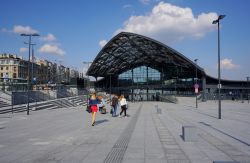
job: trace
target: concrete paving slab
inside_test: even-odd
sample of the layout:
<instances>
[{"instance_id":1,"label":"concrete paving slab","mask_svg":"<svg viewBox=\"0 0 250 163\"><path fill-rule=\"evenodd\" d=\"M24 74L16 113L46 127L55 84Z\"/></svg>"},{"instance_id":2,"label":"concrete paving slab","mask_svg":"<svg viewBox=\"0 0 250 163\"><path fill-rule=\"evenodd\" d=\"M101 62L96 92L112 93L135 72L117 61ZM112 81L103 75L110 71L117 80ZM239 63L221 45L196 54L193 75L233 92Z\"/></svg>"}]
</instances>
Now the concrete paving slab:
<instances>
[{"instance_id":1,"label":"concrete paving slab","mask_svg":"<svg viewBox=\"0 0 250 163\"><path fill-rule=\"evenodd\" d=\"M51 110L42 110L34 112L31 111L29 117L24 113L19 113L4 115L0 115L0 162L99 162L101 163L110 158L112 162L123 162L127 163L136 162L168 162L185 163L190 162L195 163L202 162L206 163L216 161L234 161L250 163L250 108L248 103L240 103L228 101L222 101L222 120L217 119L217 103L211 101L200 103L198 109L195 106L195 100L186 98L184 104L173 104L158 102L151 102L129 103L128 118L111 117L111 114L97 114L96 126L91 126L91 116L85 111L85 107L66 108ZM181 138L183 125L191 125L196 127L197 131L197 141L193 142L186 142ZM161 111L161 114L157 113L156 104Z\"/></svg>"}]
</instances>

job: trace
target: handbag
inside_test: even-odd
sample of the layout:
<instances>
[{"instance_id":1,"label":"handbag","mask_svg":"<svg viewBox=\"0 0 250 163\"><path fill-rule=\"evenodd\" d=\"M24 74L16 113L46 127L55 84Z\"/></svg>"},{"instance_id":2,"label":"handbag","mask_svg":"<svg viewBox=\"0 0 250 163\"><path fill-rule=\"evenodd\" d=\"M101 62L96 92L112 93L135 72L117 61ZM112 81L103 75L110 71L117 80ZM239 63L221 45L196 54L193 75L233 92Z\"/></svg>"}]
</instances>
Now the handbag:
<instances>
[{"instance_id":1,"label":"handbag","mask_svg":"<svg viewBox=\"0 0 250 163\"><path fill-rule=\"evenodd\" d=\"M91 106L89 105L87 105L86 110L88 113L91 113Z\"/></svg>"},{"instance_id":2,"label":"handbag","mask_svg":"<svg viewBox=\"0 0 250 163\"><path fill-rule=\"evenodd\" d=\"M110 109L110 114L113 114L113 108Z\"/></svg>"},{"instance_id":3,"label":"handbag","mask_svg":"<svg viewBox=\"0 0 250 163\"><path fill-rule=\"evenodd\" d=\"M106 108L104 106L101 111L101 114L106 114Z\"/></svg>"}]
</instances>

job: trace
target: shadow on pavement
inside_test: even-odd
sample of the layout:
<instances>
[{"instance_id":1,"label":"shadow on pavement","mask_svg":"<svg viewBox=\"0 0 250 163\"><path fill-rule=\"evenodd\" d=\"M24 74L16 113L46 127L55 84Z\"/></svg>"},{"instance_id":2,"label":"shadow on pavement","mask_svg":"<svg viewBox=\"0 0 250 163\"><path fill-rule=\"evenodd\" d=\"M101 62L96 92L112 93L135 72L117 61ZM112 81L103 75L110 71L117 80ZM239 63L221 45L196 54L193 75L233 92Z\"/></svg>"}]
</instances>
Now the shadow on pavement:
<instances>
[{"instance_id":1,"label":"shadow on pavement","mask_svg":"<svg viewBox=\"0 0 250 163\"><path fill-rule=\"evenodd\" d=\"M106 119L102 120L99 120L95 121L95 125L98 125L105 122L108 122L108 120Z\"/></svg>"}]
</instances>

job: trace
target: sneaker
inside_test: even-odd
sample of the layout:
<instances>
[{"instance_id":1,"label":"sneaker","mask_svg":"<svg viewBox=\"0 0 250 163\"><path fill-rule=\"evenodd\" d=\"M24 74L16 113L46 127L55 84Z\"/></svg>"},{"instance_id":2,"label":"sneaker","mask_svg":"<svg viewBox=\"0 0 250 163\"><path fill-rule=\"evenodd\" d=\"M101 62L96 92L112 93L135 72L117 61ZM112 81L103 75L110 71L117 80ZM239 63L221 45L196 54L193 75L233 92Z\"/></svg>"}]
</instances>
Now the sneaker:
<instances>
[{"instance_id":1,"label":"sneaker","mask_svg":"<svg viewBox=\"0 0 250 163\"><path fill-rule=\"evenodd\" d=\"M124 116L124 118L127 118L127 116Z\"/></svg>"},{"instance_id":2,"label":"sneaker","mask_svg":"<svg viewBox=\"0 0 250 163\"><path fill-rule=\"evenodd\" d=\"M121 118L121 115L117 116L120 118Z\"/></svg>"}]
</instances>

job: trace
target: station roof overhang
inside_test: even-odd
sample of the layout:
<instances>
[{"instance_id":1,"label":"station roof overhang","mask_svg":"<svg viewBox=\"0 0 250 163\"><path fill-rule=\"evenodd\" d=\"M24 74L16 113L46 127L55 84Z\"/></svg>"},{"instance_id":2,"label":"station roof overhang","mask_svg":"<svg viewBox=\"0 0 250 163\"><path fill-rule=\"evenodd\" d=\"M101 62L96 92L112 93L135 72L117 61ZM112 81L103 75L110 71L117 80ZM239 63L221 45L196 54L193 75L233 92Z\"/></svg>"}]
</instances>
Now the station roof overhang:
<instances>
[{"instance_id":1,"label":"station roof overhang","mask_svg":"<svg viewBox=\"0 0 250 163\"><path fill-rule=\"evenodd\" d=\"M101 50L96 57L87 71L87 75L95 77L106 77L112 75L118 75L122 73L137 67L142 66L147 66L157 70L161 72L162 70L167 71L173 74L176 73L176 67L181 68L182 72L178 74L178 77L194 77L197 68L198 75L205 74L204 70L200 67L193 61L189 59L182 54L162 43L153 39L137 34L125 32L121 32L112 38Z\"/></svg>"}]
</instances>

